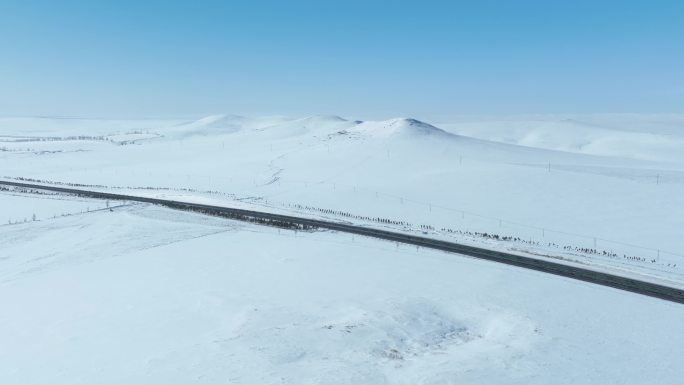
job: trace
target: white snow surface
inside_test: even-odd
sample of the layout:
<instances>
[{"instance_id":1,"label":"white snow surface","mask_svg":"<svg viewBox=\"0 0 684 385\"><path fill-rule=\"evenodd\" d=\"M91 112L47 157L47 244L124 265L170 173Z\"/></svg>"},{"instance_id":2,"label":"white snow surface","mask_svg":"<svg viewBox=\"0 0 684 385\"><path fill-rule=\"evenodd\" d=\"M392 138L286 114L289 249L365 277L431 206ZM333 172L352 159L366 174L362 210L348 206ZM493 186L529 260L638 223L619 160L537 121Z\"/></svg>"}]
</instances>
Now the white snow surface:
<instances>
[{"instance_id":1,"label":"white snow surface","mask_svg":"<svg viewBox=\"0 0 684 385\"><path fill-rule=\"evenodd\" d=\"M680 364L684 335L677 331L684 320L684 306L553 276L469 258L343 234L292 232L139 204L0 227L2 254L0 261L0 381L4 384L226 384L436 384L459 383L515 384L570 384L583 383L678 384L683 373Z\"/></svg>"},{"instance_id":2,"label":"white snow surface","mask_svg":"<svg viewBox=\"0 0 684 385\"><path fill-rule=\"evenodd\" d=\"M684 334L678 331L684 319L683 306L616 290L450 254L331 232L292 232L127 202L112 202L0 189L0 384L188 384L439 384L462 383L513 384L584 383L681 384ZM676 115L630 115L470 117L432 124L409 118L367 122L326 115L302 118L218 115L195 120L106 120L66 118L0 118L0 177L116 192L248 208L350 222L521 253L682 286L684 264L684 117ZM392 219L402 224L381 223L372 218Z\"/></svg>"}]
</instances>

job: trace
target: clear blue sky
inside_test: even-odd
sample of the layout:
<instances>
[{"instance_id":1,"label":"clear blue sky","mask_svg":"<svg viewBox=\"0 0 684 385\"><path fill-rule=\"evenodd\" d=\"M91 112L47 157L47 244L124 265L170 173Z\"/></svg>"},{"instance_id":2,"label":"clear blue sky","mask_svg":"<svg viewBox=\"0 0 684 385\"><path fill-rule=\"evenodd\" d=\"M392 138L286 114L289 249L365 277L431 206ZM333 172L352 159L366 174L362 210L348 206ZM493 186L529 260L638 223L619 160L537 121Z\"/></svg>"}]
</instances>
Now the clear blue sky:
<instances>
[{"instance_id":1,"label":"clear blue sky","mask_svg":"<svg viewBox=\"0 0 684 385\"><path fill-rule=\"evenodd\" d=\"M56 1L0 0L0 115L68 115L114 117L198 116L213 113L309 115L314 114L337 114L353 118L381 118L393 116L440 117L463 114L634 112L684 112L684 0L618 1L584 0L358 1L196 1L64 0Z\"/></svg>"}]
</instances>

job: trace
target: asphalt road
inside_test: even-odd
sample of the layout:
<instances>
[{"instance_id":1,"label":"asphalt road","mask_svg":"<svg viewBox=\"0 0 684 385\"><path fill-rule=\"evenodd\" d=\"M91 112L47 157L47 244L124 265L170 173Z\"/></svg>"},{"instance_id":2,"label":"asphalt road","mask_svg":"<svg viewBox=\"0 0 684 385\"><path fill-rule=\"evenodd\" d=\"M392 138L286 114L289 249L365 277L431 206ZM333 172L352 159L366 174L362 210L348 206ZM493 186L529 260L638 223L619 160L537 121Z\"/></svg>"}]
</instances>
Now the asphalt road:
<instances>
[{"instance_id":1,"label":"asphalt road","mask_svg":"<svg viewBox=\"0 0 684 385\"><path fill-rule=\"evenodd\" d=\"M152 198L84 190L85 189L7 181L0 181L0 185L19 187L64 193L78 196L101 199L131 201L148 203L180 210L192 211L246 221L286 228L325 229L370 237L454 253L542 272L657 298L668 301L684 304L684 290L654 283L593 270L509 253L424 237L336 222L319 220L257 211Z\"/></svg>"}]
</instances>

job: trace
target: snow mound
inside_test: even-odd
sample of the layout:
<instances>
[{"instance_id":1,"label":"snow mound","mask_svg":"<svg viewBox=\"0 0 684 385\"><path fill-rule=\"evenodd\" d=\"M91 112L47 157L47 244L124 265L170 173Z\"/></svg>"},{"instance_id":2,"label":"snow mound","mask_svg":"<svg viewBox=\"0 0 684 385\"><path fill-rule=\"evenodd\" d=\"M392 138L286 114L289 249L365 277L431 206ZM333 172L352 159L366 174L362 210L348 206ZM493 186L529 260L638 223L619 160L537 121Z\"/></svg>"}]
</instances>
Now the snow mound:
<instances>
[{"instance_id":1,"label":"snow mound","mask_svg":"<svg viewBox=\"0 0 684 385\"><path fill-rule=\"evenodd\" d=\"M413 118L397 118L384 121L379 121L375 122L369 121L359 123L356 130L368 136L384 138L391 137L403 137L408 138L432 136L437 137L447 138L456 136L430 124Z\"/></svg>"},{"instance_id":2,"label":"snow mound","mask_svg":"<svg viewBox=\"0 0 684 385\"><path fill-rule=\"evenodd\" d=\"M302 118L294 119L287 122L282 123L279 125L286 127L290 126L310 128L322 128L327 127L332 125L335 126L343 123L347 123L347 120L338 116L332 115L315 115Z\"/></svg>"},{"instance_id":3,"label":"snow mound","mask_svg":"<svg viewBox=\"0 0 684 385\"><path fill-rule=\"evenodd\" d=\"M174 136L186 137L199 135L203 136L234 133L240 131L244 124L246 119L242 116L227 114L222 115L215 115L209 116L193 121L181 124L168 129L165 133Z\"/></svg>"},{"instance_id":4,"label":"snow mound","mask_svg":"<svg viewBox=\"0 0 684 385\"><path fill-rule=\"evenodd\" d=\"M229 114L225 114L221 115L214 115L205 117L198 120L189 124L202 127L219 128L231 127L245 120L245 118L241 116Z\"/></svg>"},{"instance_id":5,"label":"snow mound","mask_svg":"<svg viewBox=\"0 0 684 385\"><path fill-rule=\"evenodd\" d=\"M347 122L347 120L339 116L335 115L314 115L304 118L298 120L302 122L314 124L323 123L323 124L332 123Z\"/></svg>"},{"instance_id":6,"label":"snow mound","mask_svg":"<svg viewBox=\"0 0 684 385\"><path fill-rule=\"evenodd\" d=\"M411 118L399 118L383 122L383 123L388 129L394 133L401 133L423 135L435 135L446 134L446 132L428 123Z\"/></svg>"},{"instance_id":7,"label":"snow mound","mask_svg":"<svg viewBox=\"0 0 684 385\"><path fill-rule=\"evenodd\" d=\"M292 137L323 137L337 133L352 134L358 137L377 138L387 138L391 137L410 139L420 137L433 137L443 139L458 137L426 122L411 118L398 118L382 121L350 121L335 115L316 115L294 119L279 117L264 119L256 119L233 115L214 115L202 118L198 120L184 123L166 129L164 135L169 137L178 138L201 136L211 136L238 133L259 132L264 133L263 139L280 139Z\"/></svg>"},{"instance_id":8,"label":"snow mound","mask_svg":"<svg viewBox=\"0 0 684 385\"><path fill-rule=\"evenodd\" d=\"M277 121L272 124L262 125L255 125L254 129L258 131L268 131L272 137L277 137L281 138L285 137L328 134L332 132L345 129L355 124L354 122L350 122L343 118L333 115L315 115L312 116L284 121Z\"/></svg>"}]
</instances>

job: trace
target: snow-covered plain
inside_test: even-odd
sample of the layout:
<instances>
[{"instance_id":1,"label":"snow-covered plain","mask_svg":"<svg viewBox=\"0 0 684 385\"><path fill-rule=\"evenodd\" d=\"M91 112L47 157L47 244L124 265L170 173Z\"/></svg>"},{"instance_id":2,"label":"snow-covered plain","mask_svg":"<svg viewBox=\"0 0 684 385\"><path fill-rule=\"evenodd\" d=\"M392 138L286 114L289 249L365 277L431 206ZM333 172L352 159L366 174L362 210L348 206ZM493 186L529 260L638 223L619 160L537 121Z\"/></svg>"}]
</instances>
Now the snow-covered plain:
<instances>
[{"instance_id":1,"label":"snow-covered plain","mask_svg":"<svg viewBox=\"0 0 684 385\"><path fill-rule=\"evenodd\" d=\"M124 207L1 227L2 257L0 261L0 381L4 384L227 384L441 384L464 383L509 384L568 384L585 383L676 384L681 382L684 306L548 275L449 254L335 233L297 233L142 205Z\"/></svg>"},{"instance_id":2,"label":"snow-covered plain","mask_svg":"<svg viewBox=\"0 0 684 385\"><path fill-rule=\"evenodd\" d=\"M547 383L681 384L684 307L611 289L458 256L336 233L296 233L137 204L0 190L0 384L161 383L346 383L350 384ZM683 116L606 115L549 117L467 118L432 125L412 119L366 122L323 116L294 119L282 117L248 118L223 114L194 121L128 121L38 118L0 118L0 177L25 178L47 182L98 185L90 188L307 215L388 228L552 258L678 285L684 284L684 247L681 242L684 214L684 120ZM409 223L397 226L368 219L386 218Z\"/></svg>"}]
</instances>

